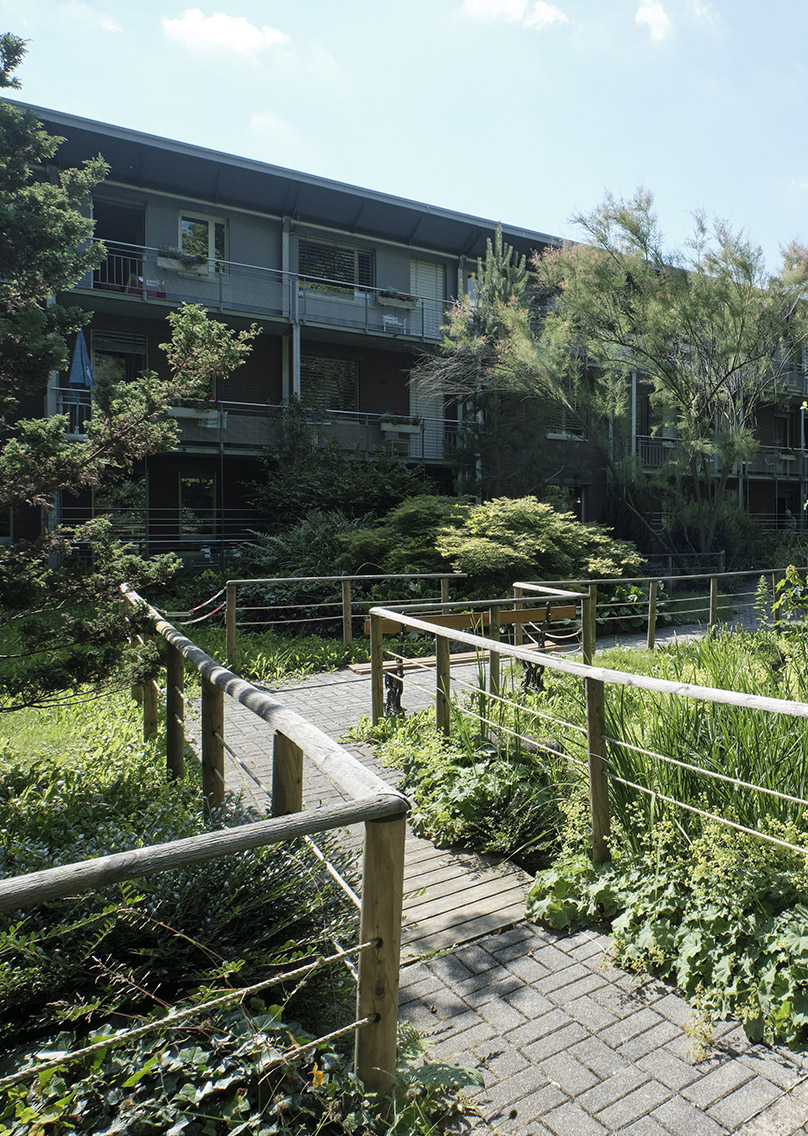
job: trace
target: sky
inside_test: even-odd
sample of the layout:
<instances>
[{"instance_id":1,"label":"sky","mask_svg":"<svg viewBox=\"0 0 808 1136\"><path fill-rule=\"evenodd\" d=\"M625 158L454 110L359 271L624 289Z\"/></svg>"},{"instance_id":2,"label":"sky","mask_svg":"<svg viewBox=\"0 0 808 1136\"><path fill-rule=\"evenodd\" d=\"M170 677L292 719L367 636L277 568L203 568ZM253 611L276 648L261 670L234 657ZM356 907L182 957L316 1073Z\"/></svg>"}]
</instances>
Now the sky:
<instances>
[{"instance_id":1,"label":"sky","mask_svg":"<svg viewBox=\"0 0 808 1136\"><path fill-rule=\"evenodd\" d=\"M29 40L16 97L31 103L565 238L581 238L573 217L593 209L607 193L628 198L641 186L652 192L668 250L685 248L696 210L725 221L762 247L770 271L778 268L779 250L795 238L808 243L808 5L802 0L490 0L216 0L198 7L179 0L0 0L1 28Z\"/></svg>"}]
</instances>

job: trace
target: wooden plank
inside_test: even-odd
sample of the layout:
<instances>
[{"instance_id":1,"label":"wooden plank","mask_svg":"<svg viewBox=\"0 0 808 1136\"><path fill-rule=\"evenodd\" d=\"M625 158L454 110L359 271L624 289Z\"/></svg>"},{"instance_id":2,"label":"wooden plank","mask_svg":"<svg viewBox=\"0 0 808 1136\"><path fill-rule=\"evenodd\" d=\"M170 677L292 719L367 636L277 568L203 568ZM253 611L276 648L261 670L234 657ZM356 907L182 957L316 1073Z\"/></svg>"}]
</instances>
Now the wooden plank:
<instances>
[{"instance_id":1,"label":"wooden plank","mask_svg":"<svg viewBox=\"0 0 808 1136\"><path fill-rule=\"evenodd\" d=\"M516 901L518 895L525 902L527 890L523 884L501 877L493 876L485 881L467 881L465 886L459 886L456 880L446 880L444 884L427 888L423 893L405 903L405 909L409 918L419 920L446 913L457 913L476 906L480 903L493 897L504 903Z\"/></svg>"},{"instance_id":2,"label":"wooden plank","mask_svg":"<svg viewBox=\"0 0 808 1136\"><path fill-rule=\"evenodd\" d=\"M406 957L417 957L418 954L447 949L451 947L509 927L524 920L525 914L524 902L499 911L484 914L460 925L454 924L435 930L431 928L417 931L405 927L402 943L406 946Z\"/></svg>"},{"instance_id":3,"label":"wooden plank","mask_svg":"<svg viewBox=\"0 0 808 1136\"><path fill-rule=\"evenodd\" d=\"M459 665L488 659L488 651L478 650L479 651L453 653L449 656L451 665ZM409 671L435 667L436 659L433 655L404 659L404 670ZM567 645L557 643L547 639L545 646L541 649L542 653L564 652L572 649ZM364 675L371 673L371 663L366 663L349 664L348 669L355 674ZM384 663L384 670L394 672L397 668L398 660L389 660ZM535 642L522 644L521 650L538 651L539 647Z\"/></svg>"}]
</instances>

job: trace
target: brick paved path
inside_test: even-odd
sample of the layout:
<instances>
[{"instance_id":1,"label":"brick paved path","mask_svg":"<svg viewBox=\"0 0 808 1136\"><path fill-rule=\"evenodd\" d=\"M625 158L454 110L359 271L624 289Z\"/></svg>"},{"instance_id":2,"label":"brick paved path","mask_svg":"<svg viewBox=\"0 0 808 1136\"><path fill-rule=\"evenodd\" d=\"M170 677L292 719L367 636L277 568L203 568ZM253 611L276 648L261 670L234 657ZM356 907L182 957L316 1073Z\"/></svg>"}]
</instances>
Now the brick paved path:
<instances>
[{"instance_id":1,"label":"brick paved path","mask_svg":"<svg viewBox=\"0 0 808 1136\"><path fill-rule=\"evenodd\" d=\"M808 1057L748 1043L736 1023L724 1023L716 1029L704 1060L694 1058L694 1044L685 1029L690 1009L670 988L653 979L628 975L608 964L608 938L590 931L563 936L522 921L503 933L484 936L449 953L405 964L401 976L401 1016L426 1034L433 1058L479 1068L486 1087L470 1093L469 1134L517 1136L788 1136L808 1135ZM283 701L338 739L370 709L369 679L347 671L286 685L275 692ZM429 703L434 691L434 671L409 674L403 702L411 711ZM476 680L474 667L453 669L453 682ZM371 747L347 744L365 762L374 762Z\"/></svg>"},{"instance_id":2,"label":"brick paved path","mask_svg":"<svg viewBox=\"0 0 808 1136\"><path fill-rule=\"evenodd\" d=\"M565 936L523 921L506 932L484 937L441 956L404 965L401 976L401 1017L423 1031L432 1047L431 1057L480 1069L486 1088L469 1094L474 1110L469 1117L469 1133L508 1136L781 1136L808 1135L808 1057L748 1043L737 1023L720 1023L702 1061L694 1059L695 1044L684 1028L690 1016L689 1006L668 987L654 979L631 975L608 964L608 938L588 930ZM277 696L334 736L341 737L370 707L369 679L345 671L282 687ZM414 710L432 698L435 672L417 672L405 688L405 705ZM475 680L475 667L453 668L453 682ZM370 748L349 743L347 748L371 762Z\"/></svg>"}]
</instances>

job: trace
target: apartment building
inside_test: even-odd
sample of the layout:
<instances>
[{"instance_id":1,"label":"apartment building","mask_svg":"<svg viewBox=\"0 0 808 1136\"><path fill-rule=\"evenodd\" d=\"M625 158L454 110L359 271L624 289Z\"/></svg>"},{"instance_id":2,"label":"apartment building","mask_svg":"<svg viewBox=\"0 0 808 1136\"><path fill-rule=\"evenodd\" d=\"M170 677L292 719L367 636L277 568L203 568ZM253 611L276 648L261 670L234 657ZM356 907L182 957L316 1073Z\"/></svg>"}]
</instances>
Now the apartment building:
<instances>
[{"instance_id":1,"label":"apartment building","mask_svg":"<svg viewBox=\"0 0 808 1136\"><path fill-rule=\"evenodd\" d=\"M260 475L262 453L277 437L284 405L299 399L319 440L335 439L356 458L381 447L422 466L443 488L451 489L450 455L462 425L459 408L408 381L418 355L439 343L445 310L463 291L496 228L495 222L34 106L48 131L64 137L51 174L101 153L111 170L93 196L95 231L107 249L107 260L60 299L93 312L86 334L93 372L127 378L147 367L164 374L167 364L159 345L169 337L165 314L183 301L200 304L238 329L256 321L263 328L247 364L207 397L172 408L180 433L176 451L148 459L139 492L113 509L123 530L149 549L223 547L260 525L249 486ZM739 501L773 525L788 509L801 518L808 489L804 372L801 364L793 367L793 403L760 419L760 454L733 474ZM554 480L565 486L582 519L599 519L605 512L607 486L599 459L575 426L560 415L534 423L550 457ZM672 441L652 431L652 409L638 382L632 393L631 449L649 467L660 465ZM74 385L66 373L52 376L46 411L67 413L77 440L91 408L91 390ZM503 225L503 237L521 256L560 242L556 237ZM59 518L68 521L102 505L92 501L63 499Z\"/></svg>"}]
</instances>

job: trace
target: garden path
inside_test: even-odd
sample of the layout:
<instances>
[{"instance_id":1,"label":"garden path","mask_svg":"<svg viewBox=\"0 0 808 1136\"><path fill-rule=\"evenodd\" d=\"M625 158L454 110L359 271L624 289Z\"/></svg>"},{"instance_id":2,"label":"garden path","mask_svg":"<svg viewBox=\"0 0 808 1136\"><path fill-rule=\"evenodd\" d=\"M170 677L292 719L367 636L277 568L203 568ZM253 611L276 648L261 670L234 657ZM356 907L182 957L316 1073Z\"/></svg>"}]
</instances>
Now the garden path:
<instances>
[{"instance_id":1,"label":"garden path","mask_svg":"<svg viewBox=\"0 0 808 1136\"><path fill-rule=\"evenodd\" d=\"M407 895L411 914L428 927L435 914L461 910L439 929L441 953L431 955L408 923L401 976L401 1015L426 1035L433 1059L478 1068L486 1086L471 1093L466 1132L477 1136L677 1136L808 1136L808 1057L749 1043L737 1023L719 1024L701 1060L687 1028L691 1010L669 987L653 978L630 975L610 965L608 938L590 930L564 935L527 923L523 917L524 874L509 871L489 894L487 918L467 920L468 897L459 881L500 880L479 857L439 852L413 837L408 845L408 892L429 860L443 883L420 896ZM344 671L285 685L272 692L334 737L341 738L370 708L369 678ZM237 704L227 706L227 736L268 783L268 758L257 742L261 725ZM434 691L434 671L409 674L403 702L411 711L429 703ZM267 797L232 763L227 770L231 785L242 782L254 808L266 811ZM387 779L392 771L376 767L370 746L348 741L347 748ZM309 808L327 797L329 790L313 781L303 788ZM474 666L453 669L453 682L477 677ZM677 635L700 633L698 629L678 629Z\"/></svg>"}]
</instances>

